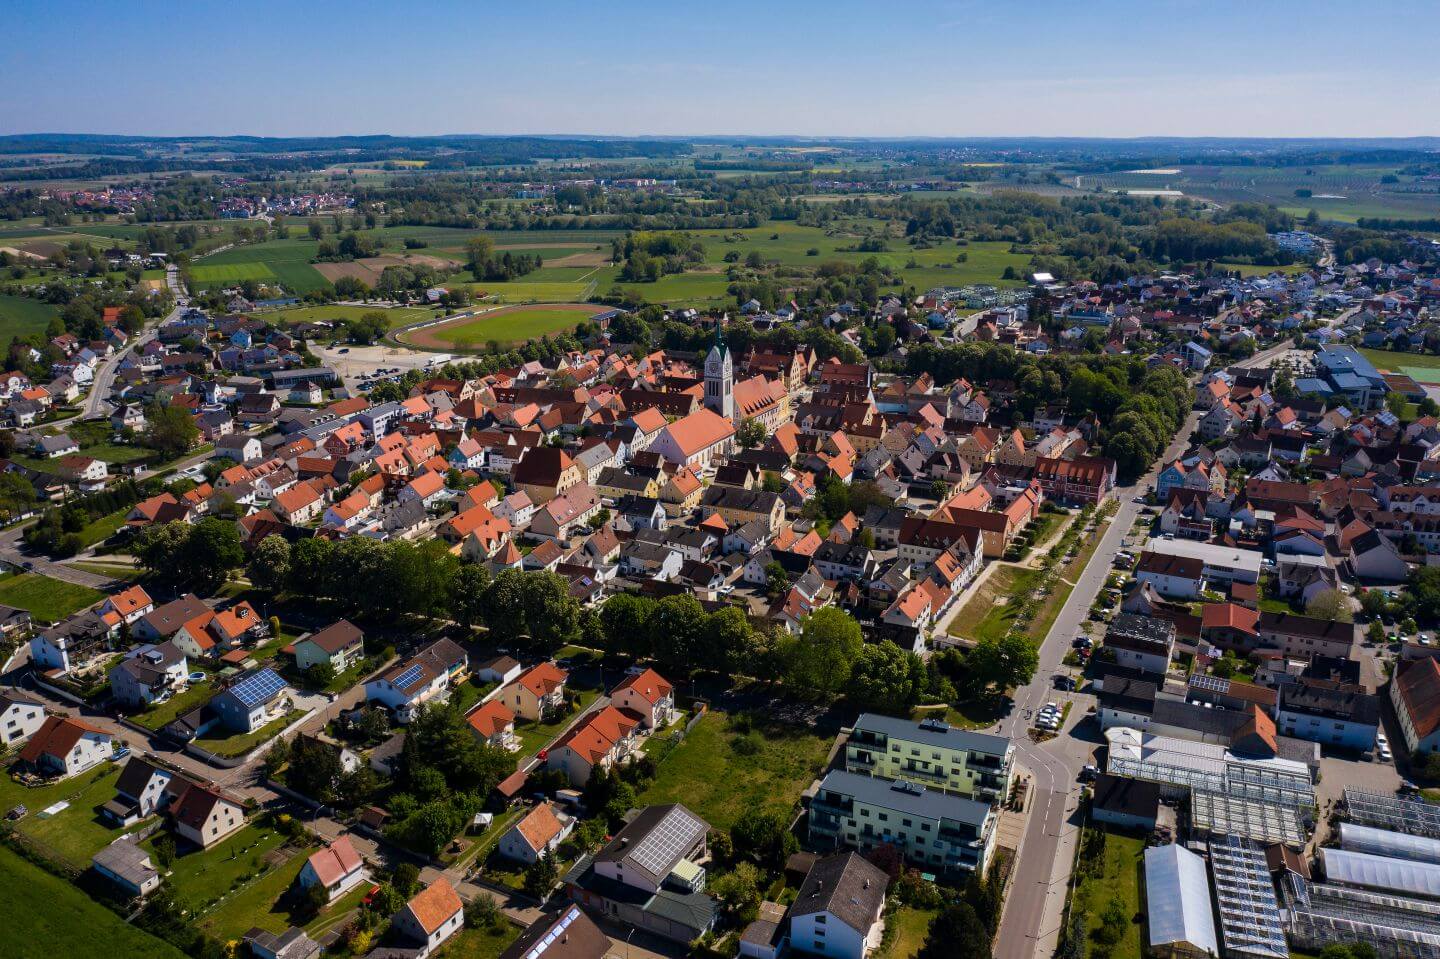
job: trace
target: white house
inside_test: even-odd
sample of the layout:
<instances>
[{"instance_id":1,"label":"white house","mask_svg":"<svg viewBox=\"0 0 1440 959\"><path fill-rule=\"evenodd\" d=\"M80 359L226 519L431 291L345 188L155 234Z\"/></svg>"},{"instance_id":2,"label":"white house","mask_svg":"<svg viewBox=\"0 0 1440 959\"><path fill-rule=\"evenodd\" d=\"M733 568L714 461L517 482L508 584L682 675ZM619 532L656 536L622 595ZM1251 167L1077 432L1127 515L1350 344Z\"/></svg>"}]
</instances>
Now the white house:
<instances>
[{"instance_id":1,"label":"white house","mask_svg":"<svg viewBox=\"0 0 1440 959\"><path fill-rule=\"evenodd\" d=\"M42 702L30 698L16 689L8 688L0 692L0 747L6 747L29 738L41 728L45 719L45 711Z\"/></svg>"},{"instance_id":2,"label":"white house","mask_svg":"<svg viewBox=\"0 0 1440 959\"><path fill-rule=\"evenodd\" d=\"M109 733L76 719L60 716L52 716L45 719L37 730L33 733L20 754L20 759L42 775L65 777L76 775L108 759L113 752Z\"/></svg>"},{"instance_id":3,"label":"white house","mask_svg":"<svg viewBox=\"0 0 1440 959\"><path fill-rule=\"evenodd\" d=\"M296 641L294 645L294 654L297 667L303 671L321 663L327 663L339 674L350 668L364 658L363 632L347 620L341 619L327 627Z\"/></svg>"},{"instance_id":4,"label":"white house","mask_svg":"<svg viewBox=\"0 0 1440 959\"><path fill-rule=\"evenodd\" d=\"M403 936L419 948L419 959L424 959L464 926L464 903L449 882L445 878L440 878L409 901L392 919L392 923Z\"/></svg>"},{"instance_id":5,"label":"white house","mask_svg":"<svg viewBox=\"0 0 1440 959\"><path fill-rule=\"evenodd\" d=\"M611 693L611 703L621 709L640 714L642 727L649 731L668 724L674 716L674 686L652 669L647 668L625 678Z\"/></svg>"},{"instance_id":6,"label":"white house","mask_svg":"<svg viewBox=\"0 0 1440 959\"><path fill-rule=\"evenodd\" d=\"M497 848L502 855L515 861L532 864L545 854L554 852L573 830L575 823L573 818L561 812L549 801L536 806L509 829L501 838Z\"/></svg>"},{"instance_id":7,"label":"white house","mask_svg":"<svg viewBox=\"0 0 1440 959\"><path fill-rule=\"evenodd\" d=\"M188 674L188 659L174 643L167 641L158 645L146 644L127 652L124 659L109 671L109 680L113 696L118 702L131 707L144 707L160 701L179 689L184 683Z\"/></svg>"},{"instance_id":8,"label":"white house","mask_svg":"<svg viewBox=\"0 0 1440 959\"><path fill-rule=\"evenodd\" d=\"M367 878L367 873L364 862L347 836L342 835L309 857L298 876L298 884L305 890L317 885L325 889L328 901L333 901Z\"/></svg>"},{"instance_id":9,"label":"white house","mask_svg":"<svg viewBox=\"0 0 1440 959\"><path fill-rule=\"evenodd\" d=\"M207 786L191 785L173 807L173 821L176 834L202 848L209 848L245 826L244 806Z\"/></svg>"},{"instance_id":10,"label":"white house","mask_svg":"<svg viewBox=\"0 0 1440 959\"><path fill-rule=\"evenodd\" d=\"M811 868L790 911L790 940L796 950L839 959L863 959L879 946L884 930L883 911L889 878L886 873L855 852L845 852L820 859Z\"/></svg>"}]
</instances>

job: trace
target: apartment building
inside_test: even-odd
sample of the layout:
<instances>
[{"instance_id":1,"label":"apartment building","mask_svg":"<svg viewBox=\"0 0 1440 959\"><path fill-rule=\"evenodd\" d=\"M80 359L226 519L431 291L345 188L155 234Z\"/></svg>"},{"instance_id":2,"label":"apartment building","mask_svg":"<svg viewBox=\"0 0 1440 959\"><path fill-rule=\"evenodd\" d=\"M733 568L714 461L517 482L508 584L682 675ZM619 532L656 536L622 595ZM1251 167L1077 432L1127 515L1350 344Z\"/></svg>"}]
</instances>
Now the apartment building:
<instances>
[{"instance_id":1,"label":"apartment building","mask_svg":"<svg viewBox=\"0 0 1440 959\"><path fill-rule=\"evenodd\" d=\"M960 729L934 719L915 722L865 712L857 720L845 746L845 770L851 773L912 782L931 788L985 802L1000 802L1009 794L1012 771L1013 745L1008 738Z\"/></svg>"}]
</instances>

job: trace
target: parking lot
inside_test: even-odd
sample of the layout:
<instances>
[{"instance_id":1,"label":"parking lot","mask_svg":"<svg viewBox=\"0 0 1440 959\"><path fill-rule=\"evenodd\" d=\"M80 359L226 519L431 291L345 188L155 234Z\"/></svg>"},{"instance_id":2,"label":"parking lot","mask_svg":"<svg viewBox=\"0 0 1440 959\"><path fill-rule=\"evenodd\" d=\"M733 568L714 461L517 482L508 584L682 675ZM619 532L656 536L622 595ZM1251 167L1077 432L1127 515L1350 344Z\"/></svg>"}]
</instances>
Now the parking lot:
<instances>
[{"instance_id":1,"label":"parking lot","mask_svg":"<svg viewBox=\"0 0 1440 959\"><path fill-rule=\"evenodd\" d=\"M315 347L318 353L325 364L336 370L352 389L358 388L362 378L371 377L383 370L387 373L394 371L402 373L411 369L424 369L436 359L437 354L384 344L368 346Z\"/></svg>"}]
</instances>

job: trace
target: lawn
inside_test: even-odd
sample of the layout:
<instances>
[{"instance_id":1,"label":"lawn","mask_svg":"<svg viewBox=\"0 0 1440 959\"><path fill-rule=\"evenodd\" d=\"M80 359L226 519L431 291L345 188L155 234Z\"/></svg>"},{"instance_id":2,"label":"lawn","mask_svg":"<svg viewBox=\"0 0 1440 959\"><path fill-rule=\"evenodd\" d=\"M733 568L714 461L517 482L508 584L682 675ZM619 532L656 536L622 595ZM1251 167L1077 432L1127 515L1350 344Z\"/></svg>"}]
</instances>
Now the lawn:
<instances>
[{"instance_id":1,"label":"lawn","mask_svg":"<svg viewBox=\"0 0 1440 959\"><path fill-rule=\"evenodd\" d=\"M573 331L577 324L585 321L597 311L593 308L576 306L547 309L527 309L489 313L452 324L427 328L422 333L425 339L433 339L445 345L461 348L473 348L480 347L493 340L502 344L527 342L545 335ZM412 335L406 338L418 343L423 341Z\"/></svg>"},{"instance_id":2,"label":"lawn","mask_svg":"<svg viewBox=\"0 0 1440 959\"><path fill-rule=\"evenodd\" d=\"M930 924L937 912L901 905L886 917L886 927L887 939L882 949L875 954L876 959L912 959L924 944Z\"/></svg>"},{"instance_id":3,"label":"lawn","mask_svg":"<svg viewBox=\"0 0 1440 959\"><path fill-rule=\"evenodd\" d=\"M986 579L951 622L950 633L963 639L976 641L1001 638L1007 633L1018 614L1018 609L1008 603L1010 597L1027 595L1033 591L1041 577L1040 571L1005 565L994 568Z\"/></svg>"},{"instance_id":4,"label":"lawn","mask_svg":"<svg viewBox=\"0 0 1440 959\"><path fill-rule=\"evenodd\" d=\"M1071 908L1083 909L1087 917L1087 931L1093 933L1100 925L1100 917L1112 897L1120 899L1127 916L1134 918L1141 912L1141 874L1143 870L1144 839L1109 831L1105 835L1105 846L1099 867L1094 874L1089 874L1087 866L1078 867L1084 871ZM1117 957L1139 957L1142 953L1141 935L1142 923L1132 921L1127 927L1124 937L1110 952Z\"/></svg>"},{"instance_id":5,"label":"lawn","mask_svg":"<svg viewBox=\"0 0 1440 959\"><path fill-rule=\"evenodd\" d=\"M548 746L571 721L577 715L583 713L598 696L598 692L594 690L575 690L575 698L577 708L575 713L569 714L549 723L535 723L517 719L515 733L521 745L520 756L529 756Z\"/></svg>"},{"instance_id":6,"label":"lawn","mask_svg":"<svg viewBox=\"0 0 1440 959\"><path fill-rule=\"evenodd\" d=\"M173 696L165 702L154 705L142 713L132 717L134 721L150 729L158 730L180 716L204 705L219 689L207 681L190 685L185 691Z\"/></svg>"},{"instance_id":7,"label":"lawn","mask_svg":"<svg viewBox=\"0 0 1440 959\"><path fill-rule=\"evenodd\" d=\"M304 715L304 710L295 709L252 732L219 737L203 737L195 740L195 745L219 756L226 757L241 756L276 735L288 725Z\"/></svg>"},{"instance_id":8,"label":"lawn","mask_svg":"<svg viewBox=\"0 0 1440 959\"><path fill-rule=\"evenodd\" d=\"M276 831L251 825L242 828L239 832L207 850L194 850L176 857L165 880L193 913L206 914L238 886L265 870L267 856L285 843L285 837ZM164 833L160 833L141 844L153 853L155 842Z\"/></svg>"},{"instance_id":9,"label":"lawn","mask_svg":"<svg viewBox=\"0 0 1440 959\"><path fill-rule=\"evenodd\" d=\"M7 776L0 778L0 813L20 804L28 806L29 814L15 825L18 831L38 843L48 855L80 869L86 868L94 854L120 836L125 830L110 827L99 819L96 809L114 797L120 767L107 763L52 785L36 788L23 786ZM69 807L53 816L42 818L39 814L42 809L62 800L69 802Z\"/></svg>"},{"instance_id":10,"label":"lawn","mask_svg":"<svg viewBox=\"0 0 1440 959\"><path fill-rule=\"evenodd\" d=\"M294 308L256 314L267 321L303 323L353 320L370 313L379 312L385 315L391 329L431 318L436 314L432 310L418 307L406 307L386 308L378 306L355 306L334 305L328 306Z\"/></svg>"},{"instance_id":11,"label":"lawn","mask_svg":"<svg viewBox=\"0 0 1440 959\"><path fill-rule=\"evenodd\" d=\"M79 570L124 581L133 581L138 579L144 574L132 565L118 561L114 563L95 561L76 561L65 564Z\"/></svg>"},{"instance_id":12,"label":"lawn","mask_svg":"<svg viewBox=\"0 0 1440 959\"><path fill-rule=\"evenodd\" d=\"M279 901L292 884L308 858L311 850L301 850L283 863L267 872L227 898L199 922L206 932L222 941L240 938L249 928L256 926L281 934L292 924L289 910L279 905Z\"/></svg>"},{"instance_id":13,"label":"lawn","mask_svg":"<svg viewBox=\"0 0 1440 959\"><path fill-rule=\"evenodd\" d=\"M1043 642L1050 629L1073 589L1074 581L1086 567L1110 525L1108 521L1100 524L1093 533L1089 534L1073 560L1063 568L1053 584L1053 590L1037 612L1030 626L1029 633L1037 642Z\"/></svg>"},{"instance_id":14,"label":"lawn","mask_svg":"<svg viewBox=\"0 0 1440 959\"><path fill-rule=\"evenodd\" d=\"M51 319L59 316L58 309L54 306L29 297L8 295L0 295L0 337L7 345L14 336L26 337L34 333L44 333Z\"/></svg>"},{"instance_id":15,"label":"lawn","mask_svg":"<svg viewBox=\"0 0 1440 959\"><path fill-rule=\"evenodd\" d=\"M503 920L496 925L485 929L466 928L444 945L440 951L435 954L438 959L497 959L518 937L520 931L507 921Z\"/></svg>"},{"instance_id":16,"label":"lawn","mask_svg":"<svg viewBox=\"0 0 1440 959\"><path fill-rule=\"evenodd\" d=\"M36 618L49 622L57 622L103 599L105 594L92 588L69 583L39 574L26 572L0 578L0 603L27 610Z\"/></svg>"},{"instance_id":17,"label":"lawn","mask_svg":"<svg viewBox=\"0 0 1440 959\"><path fill-rule=\"evenodd\" d=\"M130 508L125 508L91 521L78 532L84 549L111 538L124 524Z\"/></svg>"},{"instance_id":18,"label":"lawn","mask_svg":"<svg viewBox=\"0 0 1440 959\"><path fill-rule=\"evenodd\" d=\"M1360 348L1360 352L1380 370L1405 374L1422 383L1440 384L1440 356L1366 348Z\"/></svg>"},{"instance_id":19,"label":"lawn","mask_svg":"<svg viewBox=\"0 0 1440 959\"><path fill-rule=\"evenodd\" d=\"M726 713L710 711L662 761L656 778L637 800L637 806L680 801L716 828L729 829L748 809L785 813L792 809L804 788L819 775L833 739L812 729L787 726L756 715L754 731L745 735L731 729Z\"/></svg>"},{"instance_id":20,"label":"lawn","mask_svg":"<svg viewBox=\"0 0 1440 959\"><path fill-rule=\"evenodd\" d=\"M5 890L6 921L0 924L0 954L12 959L45 959L96 955L98 945L108 959L183 959L183 954L168 944L132 926L70 884L32 864L8 848L0 847L0 888Z\"/></svg>"}]
</instances>

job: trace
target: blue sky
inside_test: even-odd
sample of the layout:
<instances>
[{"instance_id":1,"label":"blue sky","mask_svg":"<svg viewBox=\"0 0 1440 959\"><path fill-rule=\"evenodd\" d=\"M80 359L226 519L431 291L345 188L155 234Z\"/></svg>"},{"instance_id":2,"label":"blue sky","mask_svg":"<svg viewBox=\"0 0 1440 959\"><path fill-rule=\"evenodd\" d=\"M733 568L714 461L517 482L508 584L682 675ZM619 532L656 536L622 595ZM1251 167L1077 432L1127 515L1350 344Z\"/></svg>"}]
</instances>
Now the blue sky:
<instances>
[{"instance_id":1,"label":"blue sky","mask_svg":"<svg viewBox=\"0 0 1440 959\"><path fill-rule=\"evenodd\" d=\"M1440 134L1440 79L1432 46L1440 31L1440 4L1307 0L1160 0L860 2L845 0L547 2L311 0L91 0L4 0L0 72L0 132L275 135L497 133L868 135L872 136L1149 135L1399 136Z\"/></svg>"}]
</instances>

